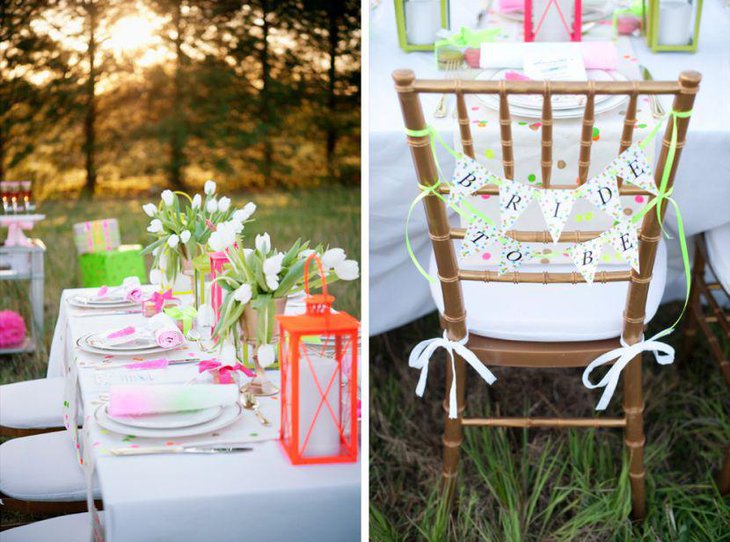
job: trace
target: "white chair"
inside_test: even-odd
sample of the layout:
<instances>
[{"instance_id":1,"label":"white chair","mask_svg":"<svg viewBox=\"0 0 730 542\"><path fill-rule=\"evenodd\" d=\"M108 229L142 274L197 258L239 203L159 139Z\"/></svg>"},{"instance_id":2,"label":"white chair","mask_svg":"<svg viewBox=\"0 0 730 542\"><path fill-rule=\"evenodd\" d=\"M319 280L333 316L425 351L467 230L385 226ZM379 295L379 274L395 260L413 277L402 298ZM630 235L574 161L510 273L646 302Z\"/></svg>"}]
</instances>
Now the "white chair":
<instances>
[{"instance_id":1,"label":"white chair","mask_svg":"<svg viewBox=\"0 0 730 542\"><path fill-rule=\"evenodd\" d=\"M0 444L0 498L7 509L36 513L63 513L86 511L86 485L82 469L78 462L70 435L65 430L12 439ZM94 487L94 497L98 499L100 495L99 488Z\"/></svg>"},{"instance_id":2,"label":"white chair","mask_svg":"<svg viewBox=\"0 0 730 542\"><path fill-rule=\"evenodd\" d=\"M19 382L0 386L0 436L9 437L21 437L45 432L58 430L64 427L63 416L64 378L55 377Z\"/></svg>"},{"instance_id":3,"label":"white chair","mask_svg":"<svg viewBox=\"0 0 730 542\"><path fill-rule=\"evenodd\" d=\"M76 513L36 522L30 524L0 532L0 542L88 542L91 538L91 517L89 513Z\"/></svg>"}]
</instances>

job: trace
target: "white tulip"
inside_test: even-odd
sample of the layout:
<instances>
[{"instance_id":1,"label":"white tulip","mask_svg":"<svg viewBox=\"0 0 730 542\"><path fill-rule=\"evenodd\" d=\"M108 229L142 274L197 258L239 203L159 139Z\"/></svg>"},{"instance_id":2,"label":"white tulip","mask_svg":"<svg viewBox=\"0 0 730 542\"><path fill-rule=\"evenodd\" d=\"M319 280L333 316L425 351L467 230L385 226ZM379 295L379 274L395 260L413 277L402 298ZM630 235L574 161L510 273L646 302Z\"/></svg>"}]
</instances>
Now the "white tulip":
<instances>
[{"instance_id":1,"label":"white tulip","mask_svg":"<svg viewBox=\"0 0 730 542\"><path fill-rule=\"evenodd\" d=\"M255 248L265 255L271 250L271 242L270 237L268 233L265 233L261 235L257 235L255 239Z\"/></svg>"},{"instance_id":2,"label":"white tulip","mask_svg":"<svg viewBox=\"0 0 730 542\"><path fill-rule=\"evenodd\" d=\"M215 194L217 185L216 184L213 180L209 180L205 182L204 189L205 194L209 195L210 196L214 194Z\"/></svg>"},{"instance_id":3,"label":"white tulip","mask_svg":"<svg viewBox=\"0 0 730 542\"><path fill-rule=\"evenodd\" d=\"M278 275L272 274L266 274L265 277L265 281L267 286L271 291L275 291L279 286L279 282Z\"/></svg>"},{"instance_id":4,"label":"white tulip","mask_svg":"<svg viewBox=\"0 0 730 542\"><path fill-rule=\"evenodd\" d=\"M184 230L180 235L180 237L181 241L185 244L187 244L191 237L191 232L187 230Z\"/></svg>"},{"instance_id":5,"label":"white tulip","mask_svg":"<svg viewBox=\"0 0 730 542\"><path fill-rule=\"evenodd\" d=\"M244 261L247 261L250 255L254 253L253 249L245 248L244 247L243 252Z\"/></svg>"},{"instance_id":6,"label":"white tulip","mask_svg":"<svg viewBox=\"0 0 730 542\"><path fill-rule=\"evenodd\" d=\"M174 234L172 234L168 239L167 243L170 248L174 248L178 246L180 239L178 235Z\"/></svg>"},{"instance_id":7,"label":"white tulip","mask_svg":"<svg viewBox=\"0 0 730 542\"><path fill-rule=\"evenodd\" d=\"M266 259L263 264L263 271L266 276L270 275L277 276L282 269L282 262L284 257L284 253L280 253Z\"/></svg>"},{"instance_id":8,"label":"white tulip","mask_svg":"<svg viewBox=\"0 0 730 542\"><path fill-rule=\"evenodd\" d=\"M146 203L148 204L143 205L142 210L150 217L154 217L157 212L157 206L151 203Z\"/></svg>"},{"instance_id":9,"label":"white tulip","mask_svg":"<svg viewBox=\"0 0 730 542\"><path fill-rule=\"evenodd\" d=\"M231 202L230 198L226 197L221 197L221 198L218 203L218 210L221 212L225 213L230 208Z\"/></svg>"},{"instance_id":10,"label":"white tulip","mask_svg":"<svg viewBox=\"0 0 730 542\"><path fill-rule=\"evenodd\" d=\"M250 285L244 283L238 288L233 292L233 298L240 303L245 305L251 300L252 296L252 289Z\"/></svg>"},{"instance_id":11,"label":"white tulip","mask_svg":"<svg viewBox=\"0 0 730 542\"><path fill-rule=\"evenodd\" d=\"M156 257L157 256L158 256L161 250L161 249L159 246L152 250L152 255Z\"/></svg>"},{"instance_id":12,"label":"white tulip","mask_svg":"<svg viewBox=\"0 0 730 542\"><path fill-rule=\"evenodd\" d=\"M201 207L202 199L200 194L195 194L195 195L192 200L191 206L193 209L197 209Z\"/></svg>"},{"instance_id":13,"label":"white tulip","mask_svg":"<svg viewBox=\"0 0 730 542\"><path fill-rule=\"evenodd\" d=\"M259 364L264 368L269 366L274 363L276 356L275 350L273 345L269 344L265 344L258 347L257 353L258 359Z\"/></svg>"},{"instance_id":14,"label":"white tulip","mask_svg":"<svg viewBox=\"0 0 730 542\"><path fill-rule=\"evenodd\" d=\"M337 277L343 280L349 281L357 279L359 276L359 269L358 262L354 260L345 260L338 263L334 266L334 270Z\"/></svg>"},{"instance_id":15,"label":"white tulip","mask_svg":"<svg viewBox=\"0 0 730 542\"><path fill-rule=\"evenodd\" d=\"M163 231L163 227L162 222L158 219L153 219L147 229L148 232L153 233L159 233Z\"/></svg>"},{"instance_id":16,"label":"white tulip","mask_svg":"<svg viewBox=\"0 0 730 542\"><path fill-rule=\"evenodd\" d=\"M231 220L227 222L233 230L234 230L236 234L240 234L243 231L244 227L242 223L238 221L234 220Z\"/></svg>"},{"instance_id":17,"label":"white tulip","mask_svg":"<svg viewBox=\"0 0 730 542\"><path fill-rule=\"evenodd\" d=\"M242 222L248 220L252 216L256 209L256 205L252 202L248 202L243 208L238 210L234 212L233 217L234 219Z\"/></svg>"},{"instance_id":18,"label":"white tulip","mask_svg":"<svg viewBox=\"0 0 730 542\"><path fill-rule=\"evenodd\" d=\"M149 276L150 282L153 285L159 285L162 281L162 272L158 269L151 269Z\"/></svg>"},{"instance_id":19,"label":"white tulip","mask_svg":"<svg viewBox=\"0 0 730 542\"><path fill-rule=\"evenodd\" d=\"M346 260L346 255L343 249L339 248L334 248L326 251L321 258L323 266L328 270L334 268L338 264Z\"/></svg>"},{"instance_id":20,"label":"white tulip","mask_svg":"<svg viewBox=\"0 0 730 542\"><path fill-rule=\"evenodd\" d=\"M169 207L173 205L175 197L175 195L172 191L168 189L169 190L164 190L161 195L161 197L165 205Z\"/></svg>"},{"instance_id":21,"label":"white tulip","mask_svg":"<svg viewBox=\"0 0 730 542\"><path fill-rule=\"evenodd\" d=\"M216 231L212 232L207 243L213 251L224 251L236 243L236 231L229 222L218 224Z\"/></svg>"},{"instance_id":22,"label":"white tulip","mask_svg":"<svg viewBox=\"0 0 730 542\"><path fill-rule=\"evenodd\" d=\"M308 258L308 257L316 252L315 250L311 249L306 249L302 251L301 251L299 255L299 258L303 260Z\"/></svg>"},{"instance_id":23,"label":"white tulip","mask_svg":"<svg viewBox=\"0 0 730 542\"><path fill-rule=\"evenodd\" d=\"M210 215L214 214L218 209L218 202L214 199L212 199L207 202L206 207L206 209Z\"/></svg>"}]
</instances>

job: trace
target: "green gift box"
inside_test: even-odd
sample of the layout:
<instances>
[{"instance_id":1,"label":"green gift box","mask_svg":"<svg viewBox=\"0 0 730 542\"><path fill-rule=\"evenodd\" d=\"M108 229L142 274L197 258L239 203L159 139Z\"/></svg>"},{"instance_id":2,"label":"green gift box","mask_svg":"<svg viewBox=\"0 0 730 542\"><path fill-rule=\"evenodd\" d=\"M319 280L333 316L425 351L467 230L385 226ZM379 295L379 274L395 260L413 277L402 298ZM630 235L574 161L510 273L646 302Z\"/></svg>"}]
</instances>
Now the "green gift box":
<instances>
[{"instance_id":1,"label":"green gift box","mask_svg":"<svg viewBox=\"0 0 730 542\"><path fill-rule=\"evenodd\" d=\"M141 245L122 245L114 250L80 254L79 261L83 287L117 286L121 284L124 278L132 276L138 277L143 284L147 282L147 273Z\"/></svg>"}]
</instances>

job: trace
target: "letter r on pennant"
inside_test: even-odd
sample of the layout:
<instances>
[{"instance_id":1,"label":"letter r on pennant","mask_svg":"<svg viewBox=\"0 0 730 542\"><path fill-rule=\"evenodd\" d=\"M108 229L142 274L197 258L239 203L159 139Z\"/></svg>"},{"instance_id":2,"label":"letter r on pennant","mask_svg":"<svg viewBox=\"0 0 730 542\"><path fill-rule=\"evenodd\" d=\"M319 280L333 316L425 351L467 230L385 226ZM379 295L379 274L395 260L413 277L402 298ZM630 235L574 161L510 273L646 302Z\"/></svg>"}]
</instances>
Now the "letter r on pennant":
<instances>
[{"instance_id":1,"label":"letter r on pennant","mask_svg":"<svg viewBox=\"0 0 730 542\"><path fill-rule=\"evenodd\" d=\"M511 205L513 209L517 213L517 209L516 205L520 202L522 198L518 195L513 193L510 199L505 207L505 209L509 209Z\"/></svg>"}]
</instances>

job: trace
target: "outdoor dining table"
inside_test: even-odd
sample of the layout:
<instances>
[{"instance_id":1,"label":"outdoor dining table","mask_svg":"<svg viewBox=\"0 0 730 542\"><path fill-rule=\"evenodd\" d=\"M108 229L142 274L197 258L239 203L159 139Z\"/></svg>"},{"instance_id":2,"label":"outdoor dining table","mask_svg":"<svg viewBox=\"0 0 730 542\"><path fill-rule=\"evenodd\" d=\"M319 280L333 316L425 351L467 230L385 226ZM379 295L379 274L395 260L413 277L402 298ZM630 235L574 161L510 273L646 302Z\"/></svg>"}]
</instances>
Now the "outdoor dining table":
<instances>
[{"instance_id":1,"label":"outdoor dining table","mask_svg":"<svg viewBox=\"0 0 730 542\"><path fill-rule=\"evenodd\" d=\"M391 73L397 69L411 68L420 79L444 79L444 72L438 71L432 52L404 53L398 46L393 2L382 2L370 12L370 137L369 141L370 181L370 334L374 335L397 327L435 310L428 284L413 265L405 248L405 220L410 205L418 193L414 170ZM703 7L698 53L652 53L642 37L621 37L617 42L619 69L630 78L639 78L639 65L646 66L655 80L676 80L681 70L698 70L703 77L678 171L674 197L681 209L687 235L691 236L730 222L730 102L730 9L720 0L707 0ZM668 240L669 268L664 300L684 299L685 291L679 244ZM410 222L409 237L417 258L425 265L431 252L425 217L419 205ZM457 122L451 115L438 119L432 115L440 95L422 96L425 119L448 143L458 137ZM451 28L456 31L463 26L474 28L482 3L463 0L451 0ZM516 40L515 23L502 18L492 9L487 17L488 28L499 27L506 31L497 39ZM596 126L603 121L609 135L616 134L623 119L613 112L596 115ZM584 39L610 39L610 18L590 31ZM454 168L454 159L445 149L438 147L437 158L447 177ZM478 155L483 152L486 138L472 129ZM668 229L674 233L674 216L670 209L667 221ZM475 115L470 112L473 123L482 115L495 115L481 111ZM493 131L493 144L499 148L499 132ZM573 131L573 143L578 144L580 133ZM670 111L671 104L663 100L664 109ZM569 121L555 119L555 127ZM655 148L661 146L661 137L656 137ZM521 155L516 151L516 163L519 168ZM616 136L614 158L620 139ZM391 303L394 295L398 296L399 303ZM556 142L556 156L560 150L560 142ZM537 160L539 140L533 158ZM644 122L651 128L653 120ZM613 115L609 122L602 120ZM495 173L502 173L495 165Z\"/></svg>"},{"instance_id":2,"label":"outdoor dining table","mask_svg":"<svg viewBox=\"0 0 730 542\"><path fill-rule=\"evenodd\" d=\"M251 540L262 541L298 540L305 541L336 541L357 539L360 531L360 463L293 466L277 440L279 412L278 396L260 398L261 410L272 422L272 428L263 428L252 411L244 410L242 416L231 425L209 434L194 437L162 439L137 438L133 434L121 435L102 429L94 420L95 409L99 408L101 394L109 392L109 386L116 383L186 383L198 373L196 364L170 366L162 370L96 369L104 358L78 349L77 342L85 334L134 325L144 325L145 319L140 313L109 316L81 316L86 310L73 308L67 301L70 296L91 290L64 290L49 360L48 376L66 376L68 390L77 389L78 404L84 409L84 427L78 430L69 424L69 439L78 438L79 457L85 459L83 468L98 479L105 511L99 516L106 542L124 542L204 540L227 541ZM113 447L183 445L196 444L211 445L247 445L254 451L213 455L154 455L119 457L109 454ZM166 353L168 359L196 358L209 359L215 355L202 352L196 343L189 343L180 350ZM272 381L278 380L278 371L268 371ZM157 354L142 357L148 360L161 357ZM122 363L124 358L116 358L113 363Z\"/></svg>"}]
</instances>

